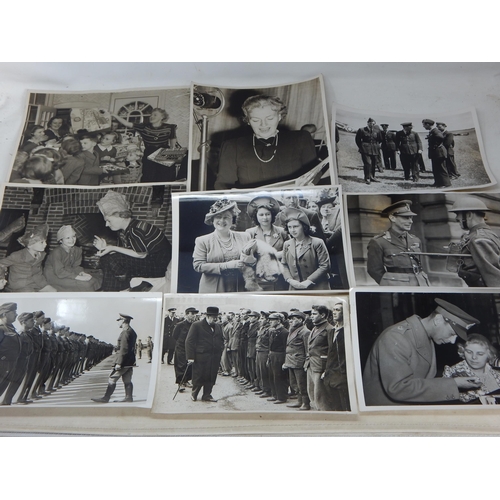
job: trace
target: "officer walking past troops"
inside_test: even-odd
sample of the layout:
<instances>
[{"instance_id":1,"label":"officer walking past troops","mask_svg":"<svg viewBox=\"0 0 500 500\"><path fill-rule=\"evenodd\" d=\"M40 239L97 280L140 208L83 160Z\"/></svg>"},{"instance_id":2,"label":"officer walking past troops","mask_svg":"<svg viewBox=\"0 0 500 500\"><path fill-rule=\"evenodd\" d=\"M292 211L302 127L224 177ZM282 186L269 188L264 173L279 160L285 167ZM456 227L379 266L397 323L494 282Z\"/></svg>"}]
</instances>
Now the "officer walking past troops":
<instances>
[{"instance_id":1,"label":"officer walking past troops","mask_svg":"<svg viewBox=\"0 0 500 500\"><path fill-rule=\"evenodd\" d=\"M21 351L21 340L13 324L17 317L17 303L5 303L0 306L0 397L3 395L12 380L15 370L18 358Z\"/></svg>"},{"instance_id":2,"label":"officer walking past troops","mask_svg":"<svg viewBox=\"0 0 500 500\"><path fill-rule=\"evenodd\" d=\"M469 287L500 287L500 239L485 222L486 212L490 210L480 199L464 196L456 201L450 210L456 214L456 219L463 230L468 231L462 237L459 244L459 253L464 255L459 266L458 274Z\"/></svg>"},{"instance_id":3,"label":"officer walking past troops","mask_svg":"<svg viewBox=\"0 0 500 500\"><path fill-rule=\"evenodd\" d=\"M418 237L409 233L413 222L413 216L417 215L409 209L413 201L403 200L390 205L381 212L381 217L388 217L391 224L388 230L372 238L368 244L367 269L369 275L381 286L430 286L426 273L422 269L421 263L418 254L422 252L421 242Z\"/></svg>"},{"instance_id":4,"label":"officer walking past troops","mask_svg":"<svg viewBox=\"0 0 500 500\"><path fill-rule=\"evenodd\" d=\"M292 311L289 316L290 327L286 345L285 361L283 365L283 370L288 369L290 387L294 389L298 396L295 404L286 405L291 408L297 408L300 410L310 410L310 403L307 388L307 376L304 370L304 365L306 358L306 348L310 332L304 324L306 316L303 312L297 311Z\"/></svg>"},{"instance_id":5,"label":"officer walking past troops","mask_svg":"<svg viewBox=\"0 0 500 500\"><path fill-rule=\"evenodd\" d=\"M451 187L451 182L446 165L446 160L447 156L446 149L443 144L444 140L444 137L441 131L435 126L435 122L429 119L425 119L422 121L423 127L429 132L426 138L428 141L428 156L431 160L434 183L432 187Z\"/></svg>"},{"instance_id":6,"label":"officer walking past troops","mask_svg":"<svg viewBox=\"0 0 500 500\"><path fill-rule=\"evenodd\" d=\"M478 377L436 378L437 368L434 344L453 344L458 337L467 341L467 331L480 322L456 306L441 299L435 299L437 307L430 315L424 318L414 315L384 330L376 340L372 348L363 372L363 382L365 401L368 406L391 405L410 403L429 403L459 401L459 391L476 388L482 385Z\"/></svg>"},{"instance_id":7,"label":"officer walking past troops","mask_svg":"<svg viewBox=\"0 0 500 500\"><path fill-rule=\"evenodd\" d=\"M383 158L385 169L389 170L396 170L396 152L397 148L395 140L396 136L396 132L388 129L389 124L381 124L382 129L381 134L382 140L381 145Z\"/></svg>"},{"instance_id":8,"label":"officer walking past troops","mask_svg":"<svg viewBox=\"0 0 500 500\"><path fill-rule=\"evenodd\" d=\"M173 332L173 336L175 343L175 347L174 366L176 378L175 383L181 386L178 391L183 392L185 388L191 386L189 382L192 378L192 366L188 364L186 356L186 349L185 344L188 332L193 322L196 321L196 316L199 311L193 307L189 307L185 310L184 319L176 324Z\"/></svg>"},{"instance_id":9,"label":"officer walking past troops","mask_svg":"<svg viewBox=\"0 0 500 500\"><path fill-rule=\"evenodd\" d=\"M375 177L375 170L380 160L380 145L382 142L382 137L379 128L375 126L375 120L368 118L367 127L359 128L356 134L355 141L362 158L364 171L364 179L367 185L373 182L379 182Z\"/></svg>"},{"instance_id":10,"label":"officer walking past troops","mask_svg":"<svg viewBox=\"0 0 500 500\"><path fill-rule=\"evenodd\" d=\"M447 130L447 125L443 122L436 122L436 126L443 135L443 145L446 149L447 155L446 161L446 165L450 179L456 179L460 177L455 161L454 156L455 156L454 149L455 143L454 138L454 134Z\"/></svg>"},{"instance_id":11,"label":"officer walking past troops","mask_svg":"<svg viewBox=\"0 0 500 500\"><path fill-rule=\"evenodd\" d=\"M121 322L120 326L122 330L119 336L117 344L117 349L114 367L110 375L108 382L108 386L104 395L102 398L92 398L93 402L104 403L108 403L116 387L116 384L121 377L124 384L126 397L120 402L133 402L133 386L132 382L133 368L136 360L135 355L135 347L137 335L130 325L132 317L128 315L120 313L117 321Z\"/></svg>"},{"instance_id":12,"label":"officer walking past troops","mask_svg":"<svg viewBox=\"0 0 500 500\"><path fill-rule=\"evenodd\" d=\"M422 143L419 135L411 130L413 126L411 122L405 122L400 125L404 128L396 133L395 142L398 154L399 154L404 173L404 179L416 182L419 180L419 167L418 160L422 153Z\"/></svg>"},{"instance_id":13,"label":"officer walking past troops","mask_svg":"<svg viewBox=\"0 0 500 500\"><path fill-rule=\"evenodd\" d=\"M216 381L224 344L223 334L221 325L217 323L219 308L210 306L206 309L206 315L204 319L193 323L187 335L185 344L188 363L193 363L192 372L192 389L191 400L196 401L201 390L203 388L202 401L209 402L216 402L211 393Z\"/></svg>"},{"instance_id":14,"label":"officer walking past troops","mask_svg":"<svg viewBox=\"0 0 500 500\"><path fill-rule=\"evenodd\" d=\"M163 365L164 361L164 356L167 352L167 364L173 364L173 360L175 348L175 341L173 338L173 332L175 327L179 320L175 315L176 311L176 308L169 308L168 313L164 321L163 341L162 350L162 356L161 361Z\"/></svg>"}]
</instances>

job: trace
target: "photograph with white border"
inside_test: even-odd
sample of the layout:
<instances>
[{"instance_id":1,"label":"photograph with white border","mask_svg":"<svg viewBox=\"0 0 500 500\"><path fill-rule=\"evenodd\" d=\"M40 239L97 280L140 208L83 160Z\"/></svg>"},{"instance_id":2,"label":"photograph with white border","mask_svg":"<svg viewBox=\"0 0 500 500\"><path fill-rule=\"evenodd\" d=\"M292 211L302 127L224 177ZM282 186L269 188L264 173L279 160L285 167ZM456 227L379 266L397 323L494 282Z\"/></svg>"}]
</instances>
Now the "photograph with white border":
<instances>
[{"instance_id":1,"label":"photograph with white border","mask_svg":"<svg viewBox=\"0 0 500 500\"><path fill-rule=\"evenodd\" d=\"M368 192L398 192L424 190L432 188L447 189L466 189L486 187L497 183L486 160L478 119L474 108L451 113L401 113L365 111L334 104L332 114L333 130L336 146L336 173L345 193Z\"/></svg>"},{"instance_id":2,"label":"photograph with white border","mask_svg":"<svg viewBox=\"0 0 500 500\"><path fill-rule=\"evenodd\" d=\"M342 196L340 186L314 186L300 188L282 189L215 191L199 193L173 193L173 233L172 292L183 293L278 292L319 293L334 290L348 290L349 284L345 262L345 238Z\"/></svg>"},{"instance_id":3,"label":"photograph with white border","mask_svg":"<svg viewBox=\"0 0 500 500\"><path fill-rule=\"evenodd\" d=\"M173 362L161 364L158 387L152 412L164 413L273 412L303 414L316 411L346 414L356 411L348 315L348 295L313 296L295 296L292 304L289 296L243 295L237 294L183 295L165 294L164 299L164 341L174 349Z\"/></svg>"},{"instance_id":4,"label":"photograph with white border","mask_svg":"<svg viewBox=\"0 0 500 500\"><path fill-rule=\"evenodd\" d=\"M406 288L398 292L390 291L386 288L382 291L371 288L363 290L351 290L350 298L357 393L360 410L365 411L467 408L497 408L500 401L500 364L499 353L500 293L485 290L428 292Z\"/></svg>"},{"instance_id":5,"label":"photograph with white border","mask_svg":"<svg viewBox=\"0 0 500 500\"><path fill-rule=\"evenodd\" d=\"M273 185L278 183L298 186L336 183L330 158L331 147L328 114L326 104L323 79L321 75L309 80L285 85L261 86L238 88L217 87L194 83L192 104L194 119L191 144L192 158L192 178L191 189L198 191L239 188L244 189Z\"/></svg>"},{"instance_id":6,"label":"photograph with white border","mask_svg":"<svg viewBox=\"0 0 500 500\"><path fill-rule=\"evenodd\" d=\"M355 194L345 195L348 224L348 253L352 258L356 286L372 286L377 284L381 286L452 287L500 287L500 192L474 192L461 193L434 190L426 193L416 194L405 193Z\"/></svg>"},{"instance_id":7,"label":"photograph with white border","mask_svg":"<svg viewBox=\"0 0 500 500\"><path fill-rule=\"evenodd\" d=\"M10 183L91 186L167 182L187 183L189 159L188 150L190 127L190 86L175 88L141 89L100 92L94 91L67 92L28 91L26 119L20 134L19 145L9 179Z\"/></svg>"},{"instance_id":8,"label":"photograph with white border","mask_svg":"<svg viewBox=\"0 0 500 500\"><path fill-rule=\"evenodd\" d=\"M131 291L170 292L171 238L171 192L176 189L185 190L185 185L141 185L108 188L44 187L4 185L0 213L0 287L7 292L56 292Z\"/></svg>"},{"instance_id":9,"label":"photograph with white border","mask_svg":"<svg viewBox=\"0 0 500 500\"><path fill-rule=\"evenodd\" d=\"M69 293L67 294L3 294L0 309L0 405L7 408L14 407L139 407L150 408L153 400L158 369L159 351L160 342L162 299L161 294L91 294Z\"/></svg>"}]
</instances>

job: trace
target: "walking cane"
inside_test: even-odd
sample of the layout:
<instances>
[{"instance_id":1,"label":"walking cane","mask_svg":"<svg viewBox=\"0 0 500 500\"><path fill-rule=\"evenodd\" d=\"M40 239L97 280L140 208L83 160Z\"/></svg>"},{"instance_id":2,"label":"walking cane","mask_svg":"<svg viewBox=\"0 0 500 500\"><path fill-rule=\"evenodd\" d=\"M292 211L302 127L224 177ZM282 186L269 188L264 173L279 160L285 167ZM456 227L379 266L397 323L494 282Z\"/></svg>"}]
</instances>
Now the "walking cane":
<instances>
[{"instance_id":1,"label":"walking cane","mask_svg":"<svg viewBox=\"0 0 500 500\"><path fill-rule=\"evenodd\" d=\"M192 364L192 362L188 362L187 366L185 370L182 378L180 384L179 382L178 387L176 392L174 395L173 400L175 400L175 398L177 395L183 383L190 365Z\"/></svg>"}]
</instances>

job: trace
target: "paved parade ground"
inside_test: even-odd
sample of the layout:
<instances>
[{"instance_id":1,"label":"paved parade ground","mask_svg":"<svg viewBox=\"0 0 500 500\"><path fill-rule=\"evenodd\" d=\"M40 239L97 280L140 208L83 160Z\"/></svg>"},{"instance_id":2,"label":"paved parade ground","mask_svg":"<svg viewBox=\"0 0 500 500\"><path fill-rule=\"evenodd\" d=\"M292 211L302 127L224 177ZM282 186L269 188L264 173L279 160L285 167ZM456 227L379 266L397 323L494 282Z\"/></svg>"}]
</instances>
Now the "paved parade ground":
<instances>
[{"instance_id":1,"label":"paved parade ground","mask_svg":"<svg viewBox=\"0 0 500 500\"><path fill-rule=\"evenodd\" d=\"M80 376L67 385L49 395L39 400L35 400L27 407L52 406L63 406L67 407L76 406L107 406L107 405L93 402L90 398L98 398L104 395L112 368L114 356L109 356L90 370L85 372ZM142 359L137 360L137 368L134 368L132 381L134 385L134 403L123 403L123 405L131 405L142 404L146 403L152 364L148 363L147 357L143 355ZM120 379L108 405L111 405L125 398L124 385ZM17 399L17 394L13 399L14 403ZM13 404L12 406L21 406Z\"/></svg>"}]
</instances>

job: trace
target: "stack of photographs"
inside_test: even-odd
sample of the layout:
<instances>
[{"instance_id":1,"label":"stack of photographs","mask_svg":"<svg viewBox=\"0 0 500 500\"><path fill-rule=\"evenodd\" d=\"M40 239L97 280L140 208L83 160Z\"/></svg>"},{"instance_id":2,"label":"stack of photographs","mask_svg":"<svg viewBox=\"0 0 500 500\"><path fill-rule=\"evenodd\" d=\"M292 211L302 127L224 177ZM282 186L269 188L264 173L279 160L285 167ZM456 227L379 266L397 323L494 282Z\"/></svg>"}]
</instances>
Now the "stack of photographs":
<instances>
[{"instance_id":1,"label":"stack of photographs","mask_svg":"<svg viewBox=\"0 0 500 500\"><path fill-rule=\"evenodd\" d=\"M145 407L158 414L263 413L309 415L318 412L355 418L358 412L397 410L496 407L500 390L498 313L500 273L500 193L479 190L495 184L484 155L474 109L435 117L362 111L334 105L330 127L322 77L306 81L278 86L235 88L197 83L185 87L104 92L29 92L26 121L13 164L2 190L0 210L0 286L5 299L0 302L0 402L2 406Z\"/></svg>"}]
</instances>

